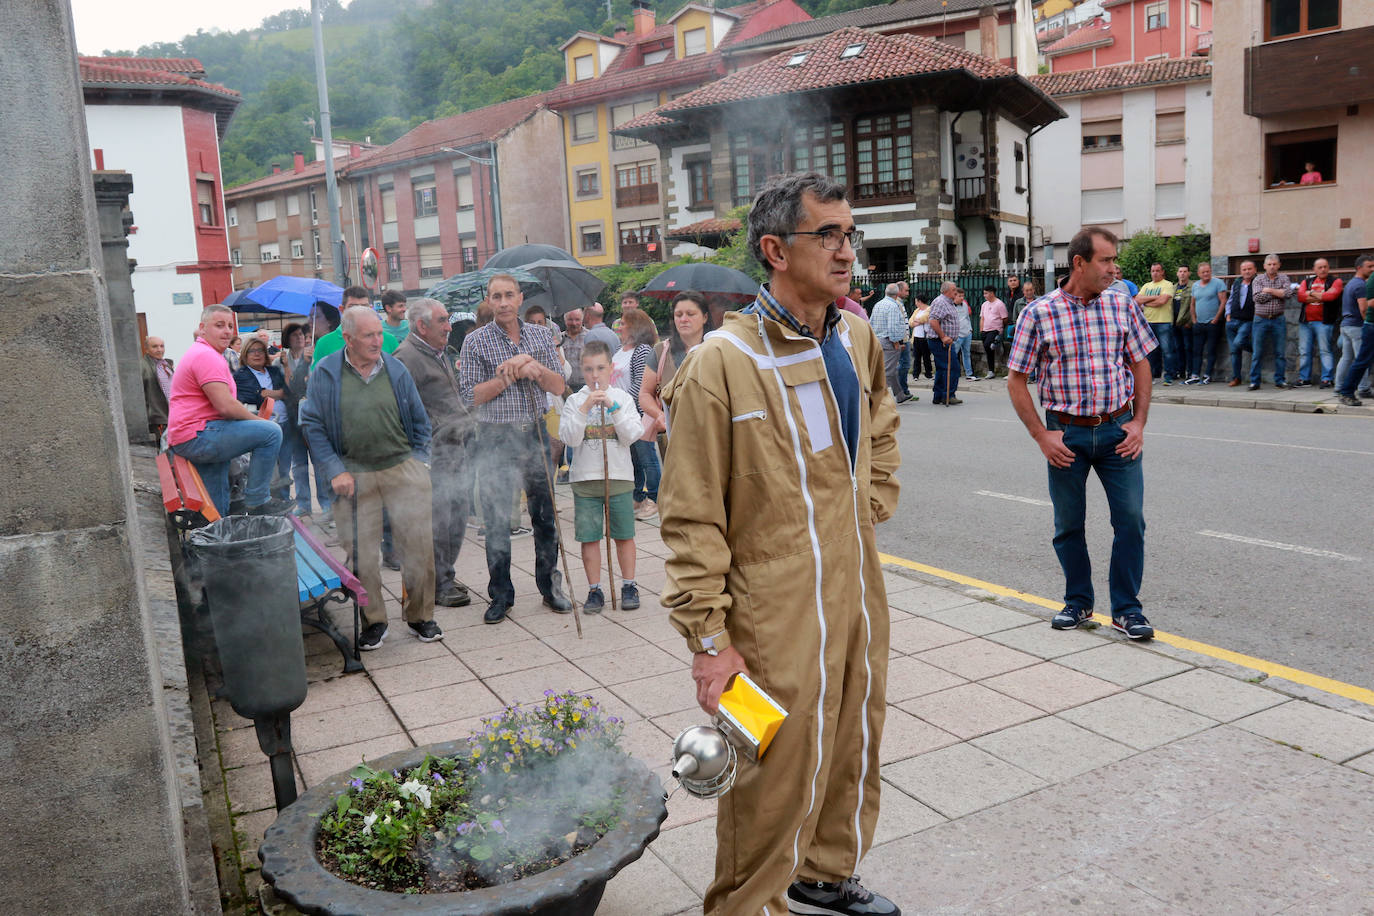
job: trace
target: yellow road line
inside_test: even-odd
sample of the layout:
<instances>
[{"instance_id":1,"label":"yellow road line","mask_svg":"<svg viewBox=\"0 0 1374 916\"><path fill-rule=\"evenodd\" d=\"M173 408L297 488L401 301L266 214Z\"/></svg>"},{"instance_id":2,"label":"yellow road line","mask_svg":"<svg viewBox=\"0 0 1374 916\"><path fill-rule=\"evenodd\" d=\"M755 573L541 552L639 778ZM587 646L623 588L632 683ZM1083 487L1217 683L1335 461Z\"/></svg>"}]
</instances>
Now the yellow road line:
<instances>
[{"instance_id":1,"label":"yellow road line","mask_svg":"<svg viewBox=\"0 0 1374 916\"><path fill-rule=\"evenodd\" d=\"M1258 670L1272 677L1278 677L1348 699L1374 706L1374 691L1267 660L1247 655L1157 630L1154 639L1169 645L1242 666ZM1003 597L1008 597L1056 611L1062 607L1062 602L1048 599L1032 594L892 555L879 553L880 561L938 577L962 585L978 588ZM1110 618L1094 613L1094 620L1105 626L1110 625Z\"/></svg>"}]
</instances>

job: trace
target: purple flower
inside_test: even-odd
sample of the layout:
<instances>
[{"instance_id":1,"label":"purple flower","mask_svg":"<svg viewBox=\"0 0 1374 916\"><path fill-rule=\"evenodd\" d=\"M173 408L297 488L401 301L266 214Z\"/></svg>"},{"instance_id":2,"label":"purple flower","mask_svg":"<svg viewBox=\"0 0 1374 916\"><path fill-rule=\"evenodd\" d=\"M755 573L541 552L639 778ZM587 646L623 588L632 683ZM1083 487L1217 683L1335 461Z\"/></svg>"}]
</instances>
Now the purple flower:
<instances>
[{"instance_id":1,"label":"purple flower","mask_svg":"<svg viewBox=\"0 0 1374 916\"><path fill-rule=\"evenodd\" d=\"M550 697L554 695L554 691L551 689L547 689L542 693L546 697Z\"/></svg>"},{"instance_id":2,"label":"purple flower","mask_svg":"<svg viewBox=\"0 0 1374 916\"><path fill-rule=\"evenodd\" d=\"M399 780L400 776L399 771L394 769L392 772L393 777Z\"/></svg>"},{"instance_id":3,"label":"purple flower","mask_svg":"<svg viewBox=\"0 0 1374 916\"><path fill-rule=\"evenodd\" d=\"M491 827L495 832L500 833L505 833L504 826L501 820L497 819L492 822Z\"/></svg>"},{"instance_id":4,"label":"purple flower","mask_svg":"<svg viewBox=\"0 0 1374 916\"><path fill-rule=\"evenodd\" d=\"M357 790L361 790L364 785L364 781L360 778L355 778L350 781L350 785L353 789Z\"/></svg>"},{"instance_id":5,"label":"purple flower","mask_svg":"<svg viewBox=\"0 0 1374 916\"><path fill-rule=\"evenodd\" d=\"M436 784L443 785L446 783L442 776L437 772L432 773L432 777Z\"/></svg>"},{"instance_id":6,"label":"purple flower","mask_svg":"<svg viewBox=\"0 0 1374 916\"><path fill-rule=\"evenodd\" d=\"M466 822L457 826L456 831L459 836L464 836L469 833L477 826L475 822Z\"/></svg>"}]
</instances>

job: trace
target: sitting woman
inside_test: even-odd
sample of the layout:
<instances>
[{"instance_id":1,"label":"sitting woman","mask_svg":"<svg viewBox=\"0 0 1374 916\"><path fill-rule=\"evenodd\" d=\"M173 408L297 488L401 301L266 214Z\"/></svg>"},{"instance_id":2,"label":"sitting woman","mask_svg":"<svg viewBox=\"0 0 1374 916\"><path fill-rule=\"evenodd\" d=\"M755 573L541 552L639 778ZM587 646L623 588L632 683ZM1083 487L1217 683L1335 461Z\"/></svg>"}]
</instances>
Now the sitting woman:
<instances>
[{"instance_id":1,"label":"sitting woman","mask_svg":"<svg viewBox=\"0 0 1374 916\"><path fill-rule=\"evenodd\" d=\"M240 366L233 375L237 390L237 399L249 407L260 408L266 396L275 399L271 418L282 430L285 443L289 421L285 398L286 381L281 367L269 363L267 342L260 337L252 336L243 344L240 354ZM292 450L283 446L277 455L277 474L272 487L274 498L285 499L289 490Z\"/></svg>"},{"instance_id":2,"label":"sitting woman","mask_svg":"<svg viewBox=\"0 0 1374 916\"><path fill-rule=\"evenodd\" d=\"M623 347L613 355L611 385L629 393L638 408L640 391L646 369L653 357L653 348L657 341L657 331L652 318L641 309L631 309L623 314L619 334ZM642 520L650 518L657 513L657 500L661 469L654 439L657 427L653 424L646 424L645 438L638 441L631 447L635 484L634 492L635 518Z\"/></svg>"},{"instance_id":3,"label":"sitting woman","mask_svg":"<svg viewBox=\"0 0 1374 916\"><path fill-rule=\"evenodd\" d=\"M686 355L701 344L706 333L714 328L704 295L693 291L683 291L672 300L672 323L669 337L661 343L653 359L645 369L639 395L639 406L654 434L668 432L668 420L661 393L670 383Z\"/></svg>"}]
</instances>

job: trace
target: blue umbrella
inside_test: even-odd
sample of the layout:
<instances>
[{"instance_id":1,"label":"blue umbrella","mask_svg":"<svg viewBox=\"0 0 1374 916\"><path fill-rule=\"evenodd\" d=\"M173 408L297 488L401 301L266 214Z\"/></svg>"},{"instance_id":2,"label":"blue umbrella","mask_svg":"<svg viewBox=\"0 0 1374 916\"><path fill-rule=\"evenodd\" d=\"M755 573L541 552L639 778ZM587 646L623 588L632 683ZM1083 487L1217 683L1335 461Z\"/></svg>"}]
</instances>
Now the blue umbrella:
<instances>
[{"instance_id":1,"label":"blue umbrella","mask_svg":"<svg viewBox=\"0 0 1374 916\"><path fill-rule=\"evenodd\" d=\"M250 312L261 308L248 297L249 290L238 290L233 292L223 300L221 304L232 309L237 312Z\"/></svg>"},{"instance_id":2,"label":"blue umbrella","mask_svg":"<svg viewBox=\"0 0 1374 916\"><path fill-rule=\"evenodd\" d=\"M243 291L246 295L246 300L265 310L298 315L308 315L314 302L322 301L338 308L342 302L343 288L328 281L312 278L302 278L284 275L271 278L257 288Z\"/></svg>"}]
</instances>

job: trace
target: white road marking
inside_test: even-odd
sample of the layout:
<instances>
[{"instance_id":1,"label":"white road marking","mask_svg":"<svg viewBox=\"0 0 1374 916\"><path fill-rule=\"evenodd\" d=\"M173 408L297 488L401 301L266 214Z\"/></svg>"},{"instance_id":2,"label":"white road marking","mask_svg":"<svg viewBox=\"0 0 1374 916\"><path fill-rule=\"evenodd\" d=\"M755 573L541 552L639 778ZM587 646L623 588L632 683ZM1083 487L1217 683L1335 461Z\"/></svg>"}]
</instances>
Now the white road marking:
<instances>
[{"instance_id":1,"label":"white road marking","mask_svg":"<svg viewBox=\"0 0 1374 916\"><path fill-rule=\"evenodd\" d=\"M1224 443L1285 448L1310 451L1357 455L1362 456L1374 456L1374 452L1368 451L1338 448L1320 447L1295 444L1188 435L1180 434L1172 434L1152 431L1147 434L1147 438L1170 438Z\"/></svg>"},{"instance_id":2,"label":"white road marking","mask_svg":"<svg viewBox=\"0 0 1374 916\"><path fill-rule=\"evenodd\" d=\"M1201 530L1197 534L1241 543L1289 551L1310 556L1358 562L1361 558L1332 551L1226 533L1208 530Z\"/></svg>"},{"instance_id":3,"label":"white road marking","mask_svg":"<svg viewBox=\"0 0 1374 916\"><path fill-rule=\"evenodd\" d=\"M1050 501L1037 499L1011 494L982 490L977 490L974 494L1032 505L1039 506L1053 506Z\"/></svg>"}]
</instances>

